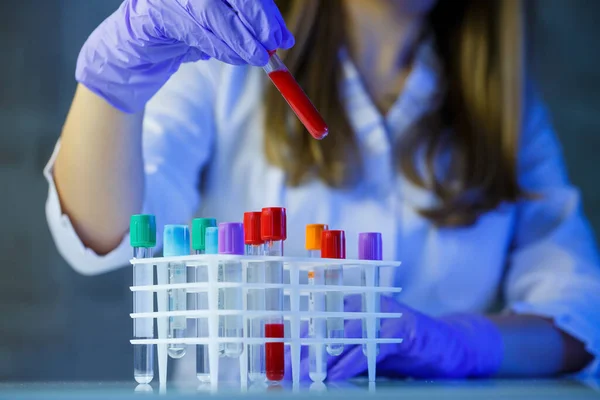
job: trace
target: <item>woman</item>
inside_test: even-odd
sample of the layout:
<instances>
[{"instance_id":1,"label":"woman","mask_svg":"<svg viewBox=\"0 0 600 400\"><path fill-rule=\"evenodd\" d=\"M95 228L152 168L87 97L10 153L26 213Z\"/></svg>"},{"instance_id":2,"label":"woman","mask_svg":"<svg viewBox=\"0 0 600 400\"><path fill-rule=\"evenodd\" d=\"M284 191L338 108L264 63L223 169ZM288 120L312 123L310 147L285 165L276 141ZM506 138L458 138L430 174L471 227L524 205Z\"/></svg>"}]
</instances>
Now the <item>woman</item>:
<instances>
[{"instance_id":1,"label":"woman","mask_svg":"<svg viewBox=\"0 0 600 400\"><path fill-rule=\"evenodd\" d=\"M545 376L596 368L600 333L600 277L592 234L582 214L578 193L568 182L559 148L544 109L523 77L521 2L514 0L479 1L421 0L291 0L278 2L280 11L271 0L129 0L95 30L82 49L75 74L80 83L55 152L46 171L50 186L47 215L57 245L70 264L83 274L96 274L125 265L130 253L126 236L129 215L141 212L156 214L159 224L187 222L196 210L222 220L240 220L243 211L284 204L288 210L290 230L286 253L302 255L302 231L306 223L321 222L346 230L351 241L359 231L382 231L385 259L401 259L405 264L398 274L382 276L383 282L406 288L400 298L387 301L381 307L405 312L399 323L383 323L382 336L402 334L403 345L382 347L377 370L383 375L429 377ZM329 124L330 135L321 142L311 139L258 67L268 62L267 50L286 49L284 60ZM365 372L366 364L357 347L348 347L342 356L330 359L329 379L342 379ZM356 300L349 298L345 307L356 308ZM354 246L349 241L349 257L356 257ZM347 335L360 328L347 323Z\"/></svg>"}]
</instances>

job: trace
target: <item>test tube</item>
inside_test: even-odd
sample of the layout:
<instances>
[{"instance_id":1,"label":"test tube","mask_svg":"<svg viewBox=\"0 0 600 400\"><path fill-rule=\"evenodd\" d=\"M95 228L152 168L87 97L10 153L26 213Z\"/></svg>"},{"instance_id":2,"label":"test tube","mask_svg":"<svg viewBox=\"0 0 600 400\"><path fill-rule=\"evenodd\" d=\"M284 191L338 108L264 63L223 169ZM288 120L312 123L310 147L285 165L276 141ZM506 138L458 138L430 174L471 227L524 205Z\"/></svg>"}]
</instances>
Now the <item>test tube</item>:
<instances>
[{"instance_id":1,"label":"test tube","mask_svg":"<svg viewBox=\"0 0 600 400\"><path fill-rule=\"evenodd\" d=\"M359 258L361 260L382 260L382 238L381 233L371 232L359 233L359 242L358 246ZM368 267L364 266L361 269L361 280L362 286L367 286L367 273L366 268L374 268L374 286L379 286L379 267L375 266ZM367 325L366 318L362 318L362 337L367 339ZM375 293L375 308L374 312L379 312L380 308L380 293ZM362 308L363 312L367 312L367 293L362 293ZM380 321L378 317L376 320L375 338L379 338L380 334ZM367 355L367 345L363 343L362 350L364 355ZM379 355L379 344L376 344L376 355Z\"/></svg>"},{"instance_id":2,"label":"test tube","mask_svg":"<svg viewBox=\"0 0 600 400\"><path fill-rule=\"evenodd\" d=\"M293 111L308 131L315 139L320 140L326 137L328 133L328 127L322 117L278 56L274 50L269 52L270 57L268 62L263 68L273 83L277 88Z\"/></svg>"},{"instance_id":3,"label":"test tube","mask_svg":"<svg viewBox=\"0 0 600 400\"><path fill-rule=\"evenodd\" d=\"M163 253L164 257L184 256L190 254L190 239L189 230L187 225L166 225L164 229L164 244ZM168 337L169 339L186 337L187 320L185 316L170 316L168 323ZM168 280L169 284L181 284L187 282L187 271L185 263L179 262L172 262L168 264ZM169 311L183 311L187 310L186 289L168 289L169 307ZM171 358L178 359L183 357L186 352L186 345L182 343L173 343L168 345L168 353Z\"/></svg>"},{"instance_id":4,"label":"test tube","mask_svg":"<svg viewBox=\"0 0 600 400\"><path fill-rule=\"evenodd\" d=\"M338 230L328 230L322 232L322 258L345 259L345 235L344 231ZM327 317L326 324L327 334L327 338L331 339L344 338L344 317ZM344 308L344 296L342 291L328 291L326 295L326 308L327 312L343 312ZM326 267L325 272L325 285L339 286L343 285L343 265L331 265ZM337 356L341 354L344 348L343 343L329 343L326 347L328 353L333 356Z\"/></svg>"},{"instance_id":5,"label":"test tube","mask_svg":"<svg viewBox=\"0 0 600 400\"><path fill-rule=\"evenodd\" d=\"M206 254L206 232L208 227L216 227L216 220L213 218L197 218L192 221L192 249L196 255ZM210 382L210 374L208 352L208 344L198 344L196 347L196 373L197 379L201 382L206 383ZM198 318L196 321L196 337L208 337L208 322L207 318ZM196 310L208 310L208 293L206 291L196 293ZM195 266L195 282L208 282L208 265Z\"/></svg>"},{"instance_id":6,"label":"test tube","mask_svg":"<svg viewBox=\"0 0 600 400\"><path fill-rule=\"evenodd\" d=\"M242 223L220 223L218 231L219 254L240 255L244 255L244 231ZM235 287L219 288L219 309L224 310L242 310L243 304L242 294L243 292L241 286ZM237 315L224 315L220 316L220 337L243 338L243 319L241 314ZM236 283L242 283L242 265L240 260L233 260L231 261L222 261L219 263L218 280L221 282ZM243 353L243 344L240 342L231 342L229 343L224 343L224 351L222 355L232 358L237 358Z\"/></svg>"},{"instance_id":7,"label":"test tube","mask_svg":"<svg viewBox=\"0 0 600 400\"><path fill-rule=\"evenodd\" d=\"M133 257L138 259L153 258L153 248L156 244L156 230L155 217L151 215L133 215L130 220L130 243L133 250ZM154 344L135 344L134 349L134 379L141 384L147 384L151 382L154 376ZM135 264L133 268L133 286L139 286L153 285L153 264ZM133 309L134 313L153 312L153 293L148 291L137 291L133 293L134 300ZM134 338L139 339L154 339L153 318L135 318L134 323Z\"/></svg>"},{"instance_id":8,"label":"test tube","mask_svg":"<svg viewBox=\"0 0 600 400\"><path fill-rule=\"evenodd\" d=\"M327 356L324 344L316 343L309 346L309 377L314 382L323 382L327 376ZM311 224L306 226L305 246L309 257L314 258L321 258L321 240L322 232L328 229L328 226L323 224ZM326 330L325 319L321 317L310 317L309 322L308 337L322 339L326 338ZM322 292L315 292L311 291L309 294L309 312L325 312L325 294ZM308 285L324 285L324 267L313 267L308 272Z\"/></svg>"},{"instance_id":9,"label":"test tube","mask_svg":"<svg viewBox=\"0 0 600 400\"><path fill-rule=\"evenodd\" d=\"M284 360L284 323L282 313L267 317L265 325L265 338L281 338L282 342L265 343L265 366L267 381L278 382L284 378L285 367ZM265 256L283 256L284 242L287 237L286 218L286 208L272 207L262 209L261 220L261 236L265 243ZM265 310L283 312L283 288L266 288L265 293ZM283 263L279 261L267 261L265 265L265 284L283 284Z\"/></svg>"},{"instance_id":10,"label":"test tube","mask_svg":"<svg viewBox=\"0 0 600 400\"><path fill-rule=\"evenodd\" d=\"M244 233L245 251L246 255L255 256L260 256L264 255L264 242L261 237L260 223L262 212L246 212L244 215ZM264 350L264 344L251 344L249 347L249 357L248 376L251 381L265 381ZM247 296L247 310L260 311L265 310L265 296L264 289L248 289ZM249 262L247 269L247 283L252 284L261 284L265 282L265 267L263 262ZM249 337L254 338L264 338L264 328L263 319L259 317L254 317L249 319Z\"/></svg>"}]
</instances>

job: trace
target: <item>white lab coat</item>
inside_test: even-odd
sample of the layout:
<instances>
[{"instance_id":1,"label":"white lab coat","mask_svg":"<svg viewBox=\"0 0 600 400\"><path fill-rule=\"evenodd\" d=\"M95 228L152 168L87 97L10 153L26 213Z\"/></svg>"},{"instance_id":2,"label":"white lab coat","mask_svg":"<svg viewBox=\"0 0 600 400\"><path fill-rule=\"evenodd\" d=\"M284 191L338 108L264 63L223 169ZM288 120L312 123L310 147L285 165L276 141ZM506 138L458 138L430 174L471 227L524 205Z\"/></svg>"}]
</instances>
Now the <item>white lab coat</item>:
<instances>
[{"instance_id":1,"label":"white lab coat","mask_svg":"<svg viewBox=\"0 0 600 400\"><path fill-rule=\"evenodd\" d=\"M395 143L419 117L436 106L439 90L443 85L436 62L428 46L424 46L399 98L387 115L381 115L371 101L354 66L343 53L344 75L341 94L357 138L367 174L360 186L347 190L333 190L316 180L296 188L286 187L284 171L267 164L264 154L262 91L268 83L260 68L228 66L212 60L184 65L147 105L144 126L143 146L146 180L146 193L143 212L156 214L160 242L163 224L188 223L196 213L223 221L241 221L243 212L267 206L286 206L288 215L288 238L285 251L289 255L304 255L304 226L309 223L327 223L330 227L346 230L348 258L357 257L357 234L362 231L382 231L384 259L402 260L403 264L398 273L382 275L382 284L404 287L400 300L417 309L432 315L454 312L487 312L501 299L506 310L552 317L558 326L584 342L591 354L600 355L600 271L592 232L582 213L579 192L568 182L560 149L544 106L532 96L527 96L520 155L519 178L523 187L540 195L537 199L505 204L481 217L475 225L463 228L437 228L415 211L436 201L431 194L410 184L394 167L393 152ZM45 171L50 187L46 209L49 226L60 253L75 270L88 275L97 274L127 265L131 255L128 236L111 254L100 256L85 248L61 210L52 176L54 154ZM586 370L595 374L598 368L597 358Z\"/></svg>"}]
</instances>

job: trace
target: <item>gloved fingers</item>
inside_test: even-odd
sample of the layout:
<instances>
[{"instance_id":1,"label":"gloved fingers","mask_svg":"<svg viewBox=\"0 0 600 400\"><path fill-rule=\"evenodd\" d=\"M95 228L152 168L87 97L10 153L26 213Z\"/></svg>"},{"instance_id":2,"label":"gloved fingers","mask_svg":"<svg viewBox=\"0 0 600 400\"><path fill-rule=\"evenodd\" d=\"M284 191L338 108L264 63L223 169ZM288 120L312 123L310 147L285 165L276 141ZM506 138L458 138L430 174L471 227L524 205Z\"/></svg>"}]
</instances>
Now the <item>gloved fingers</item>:
<instances>
[{"instance_id":1,"label":"gloved fingers","mask_svg":"<svg viewBox=\"0 0 600 400\"><path fill-rule=\"evenodd\" d=\"M258 40L247 28L239 17L237 13L225 3L219 0L215 0L208 3L205 1L187 3L187 9L207 35L210 33L222 40L234 52L247 63L256 66L264 66L268 61L268 54L265 48ZM188 44L195 47L201 47L198 43L194 43L194 39L190 37Z\"/></svg>"},{"instance_id":2,"label":"gloved fingers","mask_svg":"<svg viewBox=\"0 0 600 400\"><path fill-rule=\"evenodd\" d=\"M286 50L294 46L295 44L295 39L292 33L288 29L282 16L279 12L275 15L280 25L282 33L282 40L279 48Z\"/></svg>"},{"instance_id":3,"label":"gloved fingers","mask_svg":"<svg viewBox=\"0 0 600 400\"><path fill-rule=\"evenodd\" d=\"M232 49L222 40L211 32L207 30L204 34L204 38L203 43L199 49L200 49L210 57L232 65L244 65L248 62L244 59Z\"/></svg>"},{"instance_id":4,"label":"gloved fingers","mask_svg":"<svg viewBox=\"0 0 600 400\"><path fill-rule=\"evenodd\" d=\"M209 55L197 48L191 47L190 47L182 59L182 63L194 62L196 61L203 60L207 60L211 58Z\"/></svg>"},{"instance_id":5,"label":"gloved fingers","mask_svg":"<svg viewBox=\"0 0 600 400\"><path fill-rule=\"evenodd\" d=\"M289 43L289 38L291 34L283 22L279 10L272 0L256 0L250 2L246 0L226 0L235 10L241 20L248 29L260 42L267 50L275 50L282 47L284 40Z\"/></svg>"},{"instance_id":6,"label":"gloved fingers","mask_svg":"<svg viewBox=\"0 0 600 400\"><path fill-rule=\"evenodd\" d=\"M329 357L328 364L328 371L327 380L341 380L354 377L363 373L367 370L367 357L363 354L361 345L350 345L352 346L347 346L343 353L339 356L335 357Z\"/></svg>"}]
</instances>

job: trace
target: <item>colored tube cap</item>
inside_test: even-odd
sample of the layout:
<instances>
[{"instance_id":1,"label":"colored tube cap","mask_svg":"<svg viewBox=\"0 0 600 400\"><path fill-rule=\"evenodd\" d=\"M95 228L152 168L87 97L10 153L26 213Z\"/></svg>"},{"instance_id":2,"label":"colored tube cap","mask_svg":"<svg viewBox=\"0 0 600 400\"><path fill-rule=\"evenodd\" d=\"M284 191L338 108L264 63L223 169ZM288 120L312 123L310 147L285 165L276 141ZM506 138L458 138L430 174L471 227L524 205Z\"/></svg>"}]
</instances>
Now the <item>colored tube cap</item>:
<instances>
[{"instance_id":1,"label":"colored tube cap","mask_svg":"<svg viewBox=\"0 0 600 400\"><path fill-rule=\"evenodd\" d=\"M130 219L130 243L133 248L153 248L156 244L156 224L154 215L142 214L138 215L132 215Z\"/></svg>"},{"instance_id":2,"label":"colored tube cap","mask_svg":"<svg viewBox=\"0 0 600 400\"><path fill-rule=\"evenodd\" d=\"M207 227L205 234L205 254L217 254L219 249L218 246L218 227Z\"/></svg>"},{"instance_id":3,"label":"colored tube cap","mask_svg":"<svg viewBox=\"0 0 600 400\"><path fill-rule=\"evenodd\" d=\"M321 255L323 258L327 258L344 259L346 256L346 247L345 232L341 230L323 230L321 238Z\"/></svg>"},{"instance_id":4,"label":"colored tube cap","mask_svg":"<svg viewBox=\"0 0 600 400\"><path fill-rule=\"evenodd\" d=\"M266 240L275 241L284 240L287 238L286 215L286 209L281 207L271 207L267 208L263 208L261 216L261 238L266 241Z\"/></svg>"},{"instance_id":5,"label":"colored tube cap","mask_svg":"<svg viewBox=\"0 0 600 400\"><path fill-rule=\"evenodd\" d=\"M242 223L220 223L218 231L218 249L220 254L240 255L244 255L244 229Z\"/></svg>"},{"instance_id":6,"label":"colored tube cap","mask_svg":"<svg viewBox=\"0 0 600 400\"><path fill-rule=\"evenodd\" d=\"M259 245L265 243L261 236L261 220L262 212L244 212L244 219L243 223L244 227L244 240L245 244L250 245Z\"/></svg>"},{"instance_id":7,"label":"colored tube cap","mask_svg":"<svg viewBox=\"0 0 600 400\"><path fill-rule=\"evenodd\" d=\"M163 256L166 257L190 255L190 237L188 225L166 225L163 234L164 241Z\"/></svg>"},{"instance_id":8,"label":"colored tube cap","mask_svg":"<svg viewBox=\"0 0 600 400\"><path fill-rule=\"evenodd\" d=\"M306 224L305 242L305 246L306 250L321 250L321 244L322 232L328 229L328 225L324 224Z\"/></svg>"},{"instance_id":9,"label":"colored tube cap","mask_svg":"<svg viewBox=\"0 0 600 400\"><path fill-rule=\"evenodd\" d=\"M217 227L216 219L212 218L197 218L192 221L192 249L206 251L205 237L206 233L206 228L211 227Z\"/></svg>"},{"instance_id":10,"label":"colored tube cap","mask_svg":"<svg viewBox=\"0 0 600 400\"><path fill-rule=\"evenodd\" d=\"M364 260L382 260L382 237L381 233L371 232L365 233L359 233L359 238L358 249L359 259Z\"/></svg>"}]
</instances>

